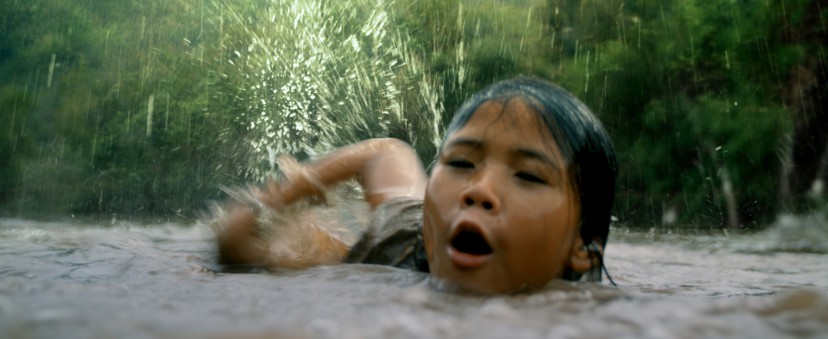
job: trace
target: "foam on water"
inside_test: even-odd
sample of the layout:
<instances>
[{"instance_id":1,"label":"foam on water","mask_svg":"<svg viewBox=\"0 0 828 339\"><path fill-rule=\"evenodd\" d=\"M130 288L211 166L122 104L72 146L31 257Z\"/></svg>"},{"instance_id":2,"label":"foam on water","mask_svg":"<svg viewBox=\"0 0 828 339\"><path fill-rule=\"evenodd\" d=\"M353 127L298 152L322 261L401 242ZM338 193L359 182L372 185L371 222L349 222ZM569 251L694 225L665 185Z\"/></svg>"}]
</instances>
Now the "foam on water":
<instances>
[{"instance_id":1,"label":"foam on water","mask_svg":"<svg viewBox=\"0 0 828 339\"><path fill-rule=\"evenodd\" d=\"M388 267L365 265L340 265L297 271L237 273L217 272L211 231L205 226L119 224L112 226L36 222L9 219L0 221L0 337L67 338L110 337L263 337L282 336L335 338L436 337L523 338L613 337L687 338L710 337L819 337L828 332L828 265L820 253L743 250L752 246L765 246L765 235L695 236L692 241L662 235L659 241L644 233L617 234L607 250L607 265L620 287L592 284L553 283L545 289L516 295L483 297L447 293L434 289L428 275Z\"/></svg>"}]
</instances>

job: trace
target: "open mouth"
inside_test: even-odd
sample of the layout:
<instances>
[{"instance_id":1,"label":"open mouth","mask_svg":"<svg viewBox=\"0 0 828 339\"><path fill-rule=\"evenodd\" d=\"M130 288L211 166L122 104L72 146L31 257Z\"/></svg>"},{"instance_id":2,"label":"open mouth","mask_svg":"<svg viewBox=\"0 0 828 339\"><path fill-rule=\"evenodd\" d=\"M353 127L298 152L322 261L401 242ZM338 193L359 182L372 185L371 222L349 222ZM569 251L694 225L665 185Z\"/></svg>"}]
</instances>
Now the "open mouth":
<instances>
[{"instance_id":1,"label":"open mouth","mask_svg":"<svg viewBox=\"0 0 828 339\"><path fill-rule=\"evenodd\" d=\"M492 249L482 234L472 229L467 228L460 231L451 242L451 246L457 251L463 253L474 255L487 255L493 253Z\"/></svg>"}]
</instances>

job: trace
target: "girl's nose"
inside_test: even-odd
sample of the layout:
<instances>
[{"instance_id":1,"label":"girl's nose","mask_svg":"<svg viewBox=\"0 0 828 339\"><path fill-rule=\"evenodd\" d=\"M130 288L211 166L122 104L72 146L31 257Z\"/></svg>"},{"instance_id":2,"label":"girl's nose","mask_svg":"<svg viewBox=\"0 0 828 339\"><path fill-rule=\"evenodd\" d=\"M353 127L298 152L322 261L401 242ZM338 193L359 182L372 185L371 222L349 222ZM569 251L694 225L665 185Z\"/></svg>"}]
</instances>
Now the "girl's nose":
<instances>
[{"instance_id":1,"label":"girl's nose","mask_svg":"<svg viewBox=\"0 0 828 339\"><path fill-rule=\"evenodd\" d=\"M495 181L492 175L488 175L484 174L479 176L471 184L461 195L461 203L467 207L480 207L489 212L496 213L500 211L500 202L495 190Z\"/></svg>"}]
</instances>

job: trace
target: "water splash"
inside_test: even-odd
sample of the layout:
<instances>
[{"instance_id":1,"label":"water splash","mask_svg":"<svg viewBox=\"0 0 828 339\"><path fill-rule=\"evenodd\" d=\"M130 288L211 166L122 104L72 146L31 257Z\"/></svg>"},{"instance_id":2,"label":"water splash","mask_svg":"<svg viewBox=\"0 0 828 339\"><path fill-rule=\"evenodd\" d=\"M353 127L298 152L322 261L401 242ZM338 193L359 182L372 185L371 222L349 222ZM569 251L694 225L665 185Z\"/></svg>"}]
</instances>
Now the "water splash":
<instances>
[{"instance_id":1,"label":"water splash","mask_svg":"<svg viewBox=\"0 0 828 339\"><path fill-rule=\"evenodd\" d=\"M238 67L243 79L235 99L246 109L235 120L248 131L246 145L250 154L245 175L258 179L266 175L270 148L274 152L292 154L300 158L311 157L341 145L373 137L396 137L418 145L431 144L436 151L442 135L442 87L427 74L420 57L409 48L410 37L393 22L394 10L404 6L395 6L392 0L320 1L268 0L258 11L267 14L248 18L228 7L234 28L249 34L249 41L245 48L233 51L233 57L227 61Z\"/></svg>"}]
</instances>

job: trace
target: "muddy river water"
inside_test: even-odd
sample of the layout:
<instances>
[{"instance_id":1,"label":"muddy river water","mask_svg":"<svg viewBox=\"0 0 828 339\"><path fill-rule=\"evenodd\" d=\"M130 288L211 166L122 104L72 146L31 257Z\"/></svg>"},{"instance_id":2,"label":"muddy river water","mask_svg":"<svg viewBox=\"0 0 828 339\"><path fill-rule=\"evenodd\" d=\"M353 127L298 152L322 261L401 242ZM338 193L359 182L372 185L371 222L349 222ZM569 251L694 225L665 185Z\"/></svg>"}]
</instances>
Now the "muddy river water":
<instances>
[{"instance_id":1,"label":"muddy river water","mask_svg":"<svg viewBox=\"0 0 828 339\"><path fill-rule=\"evenodd\" d=\"M40 222L16 219L0 219L0 338L259 338L282 337L311 338L699 338L707 337L766 338L785 337L828 338L828 233L823 219L783 218L772 229L756 234L672 234L666 230L635 231L613 228L606 255L607 266L618 285L554 283L542 290L514 295L487 297L451 294L434 289L427 275L381 266L345 265L286 272L225 272L215 264L211 229L202 225L120 223L93 225L77 222Z\"/></svg>"}]
</instances>

